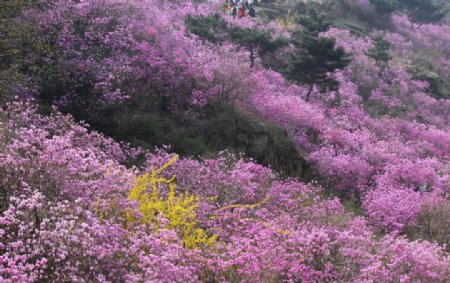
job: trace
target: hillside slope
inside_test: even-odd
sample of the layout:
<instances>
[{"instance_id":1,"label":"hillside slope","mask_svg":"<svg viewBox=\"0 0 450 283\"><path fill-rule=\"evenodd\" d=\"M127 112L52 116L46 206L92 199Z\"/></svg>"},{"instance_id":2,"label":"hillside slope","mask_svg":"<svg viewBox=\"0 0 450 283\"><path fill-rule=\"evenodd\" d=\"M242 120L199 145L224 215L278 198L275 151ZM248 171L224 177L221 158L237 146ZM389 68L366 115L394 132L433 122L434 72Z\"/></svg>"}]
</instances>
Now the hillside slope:
<instances>
[{"instance_id":1,"label":"hillside slope","mask_svg":"<svg viewBox=\"0 0 450 283\"><path fill-rule=\"evenodd\" d=\"M378 15L373 6L355 5L366 1L351 1L353 10L335 10L335 6L307 3L297 13L283 14L295 1L282 1L257 7L257 17L232 18L217 1L175 1L153 0L134 1L84 0L11 7L1 13L0 30L1 100L0 129L0 282L17 282L450 282L449 234L450 230L450 102L445 92L450 72L450 25L444 20L421 23L402 9L386 16L383 23L369 21ZM269 8L280 14L269 16Z\"/></svg>"}]
</instances>

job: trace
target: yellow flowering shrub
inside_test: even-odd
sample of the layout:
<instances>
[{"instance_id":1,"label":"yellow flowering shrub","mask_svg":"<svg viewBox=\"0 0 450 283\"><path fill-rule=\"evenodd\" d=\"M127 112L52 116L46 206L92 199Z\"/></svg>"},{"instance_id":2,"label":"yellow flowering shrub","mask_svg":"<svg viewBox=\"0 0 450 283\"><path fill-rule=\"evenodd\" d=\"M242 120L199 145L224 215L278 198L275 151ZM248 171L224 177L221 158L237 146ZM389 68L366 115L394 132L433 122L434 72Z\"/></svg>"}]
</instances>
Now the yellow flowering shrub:
<instances>
[{"instance_id":1,"label":"yellow flowering shrub","mask_svg":"<svg viewBox=\"0 0 450 283\"><path fill-rule=\"evenodd\" d=\"M169 221L165 224L165 228L175 230L183 241L186 248L191 249L197 248L201 245L211 246L215 243L216 236L210 236L202 229L197 227L196 216L196 209L199 203L198 197L187 193L181 194L177 194L174 181L175 175L168 179L159 175L177 160L178 156L176 155L160 168L156 169L152 168L151 172L137 177L134 187L130 190L129 199L139 202L138 210L142 215L142 219L138 220L146 224L151 224L157 229L162 227L161 216ZM137 221L134 214L130 213L127 216L127 222L133 222ZM168 186L168 190L167 194L161 194L161 189L167 189Z\"/></svg>"}]
</instances>

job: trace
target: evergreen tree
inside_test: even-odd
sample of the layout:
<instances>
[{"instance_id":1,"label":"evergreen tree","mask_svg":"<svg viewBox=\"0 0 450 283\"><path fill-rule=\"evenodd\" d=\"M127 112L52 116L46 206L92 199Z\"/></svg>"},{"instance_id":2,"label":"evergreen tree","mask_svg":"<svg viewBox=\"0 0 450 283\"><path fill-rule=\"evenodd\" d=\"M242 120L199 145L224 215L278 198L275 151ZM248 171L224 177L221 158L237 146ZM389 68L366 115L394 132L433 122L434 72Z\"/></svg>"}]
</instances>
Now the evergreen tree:
<instances>
[{"instance_id":1,"label":"evergreen tree","mask_svg":"<svg viewBox=\"0 0 450 283\"><path fill-rule=\"evenodd\" d=\"M387 65L388 63L392 58L389 53L390 47L390 43L386 40L380 35L374 37L373 40L374 47L369 49L365 54L375 60L376 64L383 70Z\"/></svg>"},{"instance_id":2,"label":"evergreen tree","mask_svg":"<svg viewBox=\"0 0 450 283\"><path fill-rule=\"evenodd\" d=\"M421 24L423 24L435 22L439 22L446 14L443 4L434 0L403 0L402 5L410 19L411 23L411 29L415 28L414 27L414 22Z\"/></svg>"},{"instance_id":3,"label":"evergreen tree","mask_svg":"<svg viewBox=\"0 0 450 283\"><path fill-rule=\"evenodd\" d=\"M228 30L228 24L219 14L215 14L210 16L198 16L194 17L190 15L187 16L185 20L186 25L189 31L190 32L202 38L214 43L222 41Z\"/></svg>"},{"instance_id":4,"label":"evergreen tree","mask_svg":"<svg viewBox=\"0 0 450 283\"><path fill-rule=\"evenodd\" d=\"M335 40L330 38L310 37L303 37L300 48L292 57L285 71L285 75L287 78L296 82L308 85L309 89L307 94L306 101L309 101L310 95L315 85L319 87L321 92L337 90L339 87L339 83L331 73L332 73L336 70L345 68L351 61L350 56L341 48L335 48Z\"/></svg>"},{"instance_id":5,"label":"evergreen tree","mask_svg":"<svg viewBox=\"0 0 450 283\"><path fill-rule=\"evenodd\" d=\"M300 33L300 35L304 35L317 36L322 32L329 30L331 23L327 21L326 22L325 15L321 15L317 13L314 9L310 9L307 15L301 16L296 19L297 23L303 26L303 30ZM298 32L296 35L299 36Z\"/></svg>"},{"instance_id":6,"label":"evergreen tree","mask_svg":"<svg viewBox=\"0 0 450 283\"><path fill-rule=\"evenodd\" d=\"M232 41L245 48L249 53L250 64L250 68L253 68L254 64L254 60L258 57L268 53L272 53L282 46L286 45L286 40L279 38L273 39L269 32L259 30L255 28L244 28L234 27L229 33Z\"/></svg>"},{"instance_id":7,"label":"evergreen tree","mask_svg":"<svg viewBox=\"0 0 450 283\"><path fill-rule=\"evenodd\" d=\"M301 24L304 27L301 32L294 33L293 38L293 43L297 46L297 50L293 55L284 73L285 77L295 82L308 85L309 88L306 99L308 101L311 93L315 85L319 87L321 92L337 90L339 86L339 83L332 74L335 70L345 68L351 61L350 56L341 48L335 48L335 39L319 37L320 33L328 30L331 24L326 21L324 16L317 14L314 10L310 10L307 16L304 16L297 19L297 23Z\"/></svg>"},{"instance_id":8,"label":"evergreen tree","mask_svg":"<svg viewBox=\"0 0 450 283\"><path fill-rule=\"evenodd\" d=\"M223 41L228 37L233 42L243 47L249 52L250 68L254 67L254 60L259 56L266 54L275 52L279 48L287 44L287 42L283 39L273 39L269 32L264 31L254 28L243 28L235 27L230 29L227 23L219 14L215 14L207 17L203 16L196 16L198 17L187 16L185 22L190 32L202 38L214 43Z\"/></svg>"}]
</instances>

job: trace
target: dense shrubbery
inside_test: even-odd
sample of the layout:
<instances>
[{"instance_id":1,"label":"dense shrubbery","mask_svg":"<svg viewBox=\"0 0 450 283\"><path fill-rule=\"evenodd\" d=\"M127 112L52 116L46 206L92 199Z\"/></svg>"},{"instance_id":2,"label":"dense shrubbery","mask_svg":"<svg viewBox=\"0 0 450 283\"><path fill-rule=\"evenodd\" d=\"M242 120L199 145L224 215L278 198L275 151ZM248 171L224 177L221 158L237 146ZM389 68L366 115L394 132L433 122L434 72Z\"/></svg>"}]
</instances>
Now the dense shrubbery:
<instances>
[{"instance_id":1,"label":"dense shrubbery","mask_svg":"<svg viewBox=\"0 0 450 283\"><path fill-rule=\"evenodd\" d=\"M39 115L29 106L10 105L8 123L1 122L2 129L0 161L2 165L2 196L6 195L0 218L0 262L2 266L0 277L7 282L60 281L120 281L139 282L143 280L196 282L201 281L278 281L283 280L357 282L388 282L395 280L446 282L450 275L449 257L436 245L425 242L411 242L389 236L377 241L363 219L345 213L338 199L323 197L320 188L290 180L280 180L268 168L224 154L218 158L201 160L179 159L161 150L146 155L146 165L141 168L127 169L119 164L126 158L132 158L143 152L127 149L96 133L89 133L70 118L56 113L47 117Z\"/></svg>"},{"instance_id":2,"label":"dense shrubbery","mask_svg":"<svg viewBox=\"0 0 450 283\"><path fill-rule=\"evenodd\" d=\"M426 24L411 30L411 20L399 14L392 16L393 31L376 31L362 38L336 27L314 35L329 38L354 58L348 67L325 75L333 78L335 87L322 91L314 84L310 87L288 83L279 72L264 68L276 61L275 70L282 70L296 52L305 52L300 44L290 44L267 55L258 43L249 48L245 42L227 36L211 40L211 30L189 31L196 20L237 31L260 30L265 39L291 41L306 27L294 26L289 32L274 22L264 24L261 19L233 21L229 16L208 18L219 9L213 4L193 5L190 1L91 1L72 1L27 8L0 26L0 62L10 80L0 79L1 99L18 101L35 96L35 102L5 104L0 121L0 239L0 278L9 281L172 281L326 282L449 282L449 256L442 245L448 243L448 230L450 134L450 102L447 98L449 65L448 25ZM217 152L226 148L241 152L288 174L310 178L312 171L305 168L305 159L313 168L318 184L305 185L248 160ZM196 159L180 158L160 149L151 153L113 140L76 122L84 120L108 136L148 148L173 142L173 150L185 155L205 155ZM346 213L339 199L327 195L331 191L360 205L368 220ZM382 64L374 55L380 35L386 40ZM433 81L424 71L433 71ZM311 92L311 101L304 101Z\"/></svg>"}]
</instances>

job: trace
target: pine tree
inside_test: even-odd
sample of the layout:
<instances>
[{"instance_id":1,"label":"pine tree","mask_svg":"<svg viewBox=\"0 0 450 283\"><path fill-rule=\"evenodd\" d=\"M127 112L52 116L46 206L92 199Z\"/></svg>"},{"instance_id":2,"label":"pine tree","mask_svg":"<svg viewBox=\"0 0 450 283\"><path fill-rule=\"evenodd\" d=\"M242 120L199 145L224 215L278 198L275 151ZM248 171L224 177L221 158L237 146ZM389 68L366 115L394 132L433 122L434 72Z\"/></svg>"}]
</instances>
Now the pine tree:
<instances>
[{"instance_id":1,"label":"pine tree","mask_svg":"<svg viewBox=\"0 0 450 283\"><path fill-rule=\"evenodd\" d=\"M423 24L435 22L439 22L446 14L445 10L442 3L438 2L435 0L402 0L402 6L405 10L410 19L411 23L411 29L415 28L414 27L414 22L421 24Z\"/></svg>"},{"instance_id":2,"label":"pine tree","mask_svg":"<svg viewBox=\"0 0 450 283\"><path fill-rule=\"evenodd\" d=\"M293 54L289 64L284 72L285 77L295 82L308 85L309 88L306 99L308 102L314 86L318 86L322 92L337 90L339 87L339 83L332 74L336 70L345 68L352 60L350 56L341 48L336 48L334 39L329 38L319 37L320 33L329 30L330 24L325 21L325 17L317 14L314 10L310 10L309 15L297 19L297 22L303 25L304 29L299 33L294 34L294 43L297 47L297 51Z\"/></svg>"},{"instance_id":3,"label":"pine tree","mask_svg":"<svg viewBox=\"0 0 450 283\"><path fill-rule=\"evenodd\" d=\"M279 48L285 45L286 41L280 38L273 39L270 33L253 28L244 28L234 27L229 33L232 41L245 48L249 53L250 64L250 68L253 68L254 64L254 60L259 56L269 53L273 53Z\"/></svg>"},{"instance_id":4,"label":"pine tree","mask_svg":"<svg viewBox=\"0 0 450 283\"><path fill-rule=\"evenodd\" d=\"M331 23L327 21L326 22L325 15L321 15L317 13L314 9L310 9L307 15L301 16L296 19L297 24L303 25L303 29L300 34L313 36L317 36L322 32L329 30ZM298 33L297 36L299 35Z\"/></svg>"},{"instance_id":5,"label":"pine tree","mask_svg":"<svg viewBox=\"0 0 450 283\"><path fill-rule=\"evenodd\" d=\"M331 74L336 70L345 68L351 62L351 58L345 52L342 48L335 48L335 40L328 38L311 37L309 38L305 38L301 45L302 49L298 50L292 57L292 59L285 72L287 78L300 83L308 85L309 89L307 95L306 100L309 101L310 95L315 85L319 86L321 92L337 90L339 87L339 82Z\"/></svg>"},{"instance_id":6,"label":"pine tree","mask_svg":"<svg viewBox=\"0 0 450 283\"><path fill-rule=\"evenodd\" d=\"M194 16L188 15L185 20L186 25L188 28L189 32L209 41L214 43L222 41L228 30L228 24L219 14L215 14L211 16Z\"/></svg>"},{"instance_id":7,"label":"pine tree","mask_svg":"<svg viewBox=\"0 0 450 283\"><path fill-rule=\"evenodd\" d=\"M230 29L227 23L219 14L215 14L207 17L203 16L195 16L197 17L187 16L185 22L190 32L202 38L211 42L216 43L223 41L227 38L249 51L250 68L253 68L255 59L258 57L268 53L273 53L279 48L287 44L285 40L280 38L276 39L273 39L269 32L264 31L254 28L243 28L235 27Z\"/></svg>"},{"instance_id":8,"label":"pine tree","mask_svg":"<svg viewBox=\"0 0 450 283\"><path fill-rule=\"evenodd\" d=\"M392 58L389 53L390 47L390 43L386 40L380 35L374 37L373 40L374 47L369 49L365 54L375 60L376 63L383 71L384 69Z\"/></svg>"}]
</instances>

